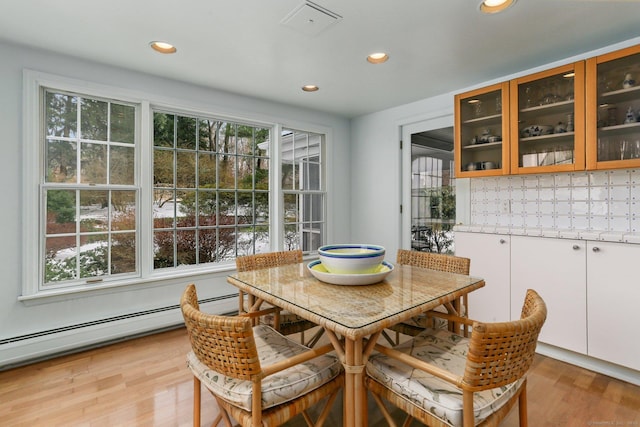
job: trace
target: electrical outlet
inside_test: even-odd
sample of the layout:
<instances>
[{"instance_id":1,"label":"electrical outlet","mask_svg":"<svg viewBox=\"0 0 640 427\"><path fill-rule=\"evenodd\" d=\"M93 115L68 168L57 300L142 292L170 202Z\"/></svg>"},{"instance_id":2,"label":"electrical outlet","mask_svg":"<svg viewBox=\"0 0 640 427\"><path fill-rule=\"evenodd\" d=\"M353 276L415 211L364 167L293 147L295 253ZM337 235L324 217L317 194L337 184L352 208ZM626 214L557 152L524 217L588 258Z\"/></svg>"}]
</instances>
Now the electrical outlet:
<instances>
[{"instance_id":1,"label":"electrical outlet","mask_svg":"<svg viewBox=\"0 0 640 427\"><path fill-rule=\"evenodd\" d=\"M509 200L507 200L502 202L501 211L501 213L510 214L511 212L511 201Z\"/></svg>"}]
</instances>

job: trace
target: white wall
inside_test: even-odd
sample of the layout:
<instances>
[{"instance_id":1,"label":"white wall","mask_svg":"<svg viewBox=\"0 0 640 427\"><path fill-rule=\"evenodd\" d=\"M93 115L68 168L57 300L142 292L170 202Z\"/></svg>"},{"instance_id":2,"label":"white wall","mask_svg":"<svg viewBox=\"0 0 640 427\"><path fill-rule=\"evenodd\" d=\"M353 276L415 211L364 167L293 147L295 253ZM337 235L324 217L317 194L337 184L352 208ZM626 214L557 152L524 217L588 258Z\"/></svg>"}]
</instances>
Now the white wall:
<instances>
[{"instance_id":1,"label":"white wall","mask_svg":"<svg viewBox=\"0 0 640 427\"><path fill-rule=\"evenodd\" d=\"M21 263L33 261L21 259L22 247L21 225L22 153L22 73L24 68L115 87L180 101L186 106L196 106L204 110L262 121L275 122L305 130L305 126L329 128L332 140L327 152L329 169L327 186L330 193L328 204L328 238L349 236L349 121L337 116L209 89L51 53L0 43L0 129L2 153L0 157L0 180L3 184L4 207L0 212L0 235L4 241L0 249L0 369L9 367L22 361L131 334L168 326L181 322L179 310L151 314L142 317L24 340L15 340L21 336L132 313L176 305L186 283L196 282L200 298L212 298L234 294L236 289L226 283L227 271L156 283L150 283L104 292L79 294L71 300L18 301L22 288ZM210 312L236 308L236 298L210 304Z\"/></svg>"},{"instance_id":2,"label":"white wall","mask_svg":"<svg viewBox=\"0 0 640 427\"><path fill-rule=\"evenodd\" d=\"M538 67L515 74L502 77L431 98L359 117L352 120L351 127L351 177L352 181L351 220L352 228L351 235L352 241L376 243L386 247L389 259L394 260L396 250L400 246L402 221L399 209L401 202L408 207L411 200L401 200L401 178L402 174L399 144L402 126L447 115L453 115L454 94L508 80L630 46L640 43L640 37L549 64L542 64ZM470 198L468 180L458 180L457 208L460 218L470 218ZM425 85L434 83L425 81Z\"/></svg>"}]
</instances>

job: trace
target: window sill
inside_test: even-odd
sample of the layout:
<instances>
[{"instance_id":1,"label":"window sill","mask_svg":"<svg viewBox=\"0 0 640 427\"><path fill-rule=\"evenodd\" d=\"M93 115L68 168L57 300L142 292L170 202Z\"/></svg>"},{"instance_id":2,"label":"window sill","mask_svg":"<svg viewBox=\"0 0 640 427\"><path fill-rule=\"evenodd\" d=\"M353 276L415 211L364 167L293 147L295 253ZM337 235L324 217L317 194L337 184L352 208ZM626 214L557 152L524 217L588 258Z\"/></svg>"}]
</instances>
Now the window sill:
<instances>
[{"instance_id":1,"label":"window sill","mask_svg":"<svg viewBox=\"0 0 640 427\"><path fill-rule=\"evenodd\" d=\"M134 278L116 282L84 285L65 288L60 288L41 291L31 294L18 296L18 300L29 306L65 301L81 297L91 297L116 293L122 293L127 286L132 290L138 291L161 286L167 286L184 283L186 279L190 279L201 278L199 279L227 277L231 271L235 271L235 264L226 264L223 266L219 266L214 269L210 268L205 270L173 271L169 274L165 272L156 273L151 276L143 278Z\"/></svg>"}]
</instances>

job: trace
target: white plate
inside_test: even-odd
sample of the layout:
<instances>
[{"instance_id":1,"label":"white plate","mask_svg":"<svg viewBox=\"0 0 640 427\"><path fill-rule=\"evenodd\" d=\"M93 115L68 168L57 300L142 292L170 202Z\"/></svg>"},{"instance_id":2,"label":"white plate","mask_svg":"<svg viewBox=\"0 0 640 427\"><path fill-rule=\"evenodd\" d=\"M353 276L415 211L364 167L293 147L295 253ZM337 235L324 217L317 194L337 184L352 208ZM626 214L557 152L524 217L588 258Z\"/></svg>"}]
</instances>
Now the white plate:
<instances>
[{"instance_id":1,"label":"white plate","mask_svg":"<svg viewBox=\"0 0 640 427\"><path fill-rule=\"evenodd\" d=\"M319 280L327 283L339 285L366 285L381 282L388 274L392 272L394 268L393 264L383 261L379 271L375 273L365 274L334 274L327 272L327 271L319 259L308 264L307 267L311 274Z\"/></svg>"}]
</instances>

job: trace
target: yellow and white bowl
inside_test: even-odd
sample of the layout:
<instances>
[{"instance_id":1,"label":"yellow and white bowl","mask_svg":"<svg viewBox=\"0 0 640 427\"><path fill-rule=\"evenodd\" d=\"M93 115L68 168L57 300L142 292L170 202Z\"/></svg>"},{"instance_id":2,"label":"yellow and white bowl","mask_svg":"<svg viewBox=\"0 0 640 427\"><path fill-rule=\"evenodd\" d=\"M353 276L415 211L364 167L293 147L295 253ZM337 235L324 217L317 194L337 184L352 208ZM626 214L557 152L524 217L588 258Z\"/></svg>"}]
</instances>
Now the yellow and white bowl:
<instances>
[{"instance_id":1,"label":"yellow and white bowl","mask_svg":"<svg viewBox=\"0 0 640 427\"><path fill-rule=\"evenodd\" d=\"M376 272L384 259L385 253L385 248L381 246L364 244L336 244L323 246L318 249L319 259L328 272L335 274L370 274Z\"/></svg>"}]
</instances>

